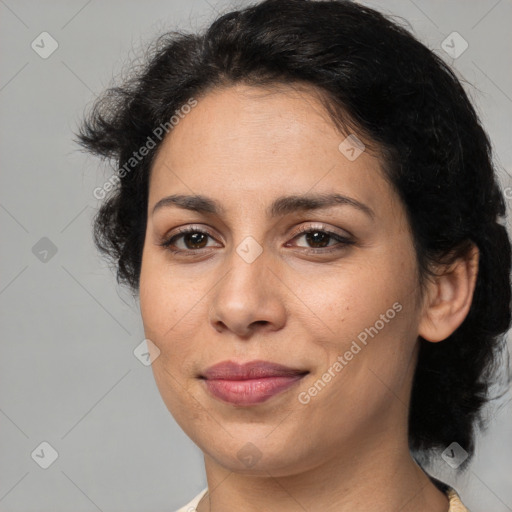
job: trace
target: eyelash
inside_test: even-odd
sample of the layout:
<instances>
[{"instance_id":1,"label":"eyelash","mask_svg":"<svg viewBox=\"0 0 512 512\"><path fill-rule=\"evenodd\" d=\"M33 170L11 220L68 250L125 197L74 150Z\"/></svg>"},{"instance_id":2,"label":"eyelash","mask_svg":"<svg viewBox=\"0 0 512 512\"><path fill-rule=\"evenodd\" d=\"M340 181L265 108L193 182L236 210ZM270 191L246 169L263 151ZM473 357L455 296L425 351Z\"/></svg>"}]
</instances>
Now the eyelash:
<instances>
[{"instance_id":1,"label":"eyelash","mask_svg":"<svg viewBox=\"0 0 512 512\"><path fill-rule=\"evenodd\" d=\"M331 248L305 248L306 252L313 254L324 254L342 250L347 246L355 243L354 241L326 229L325 226L314 227L310 226L301 228L293 237L292 240L304 234L319 232L328 236L341 244L341 247L335 246ZM173 249L172 247L176 241L178 239L189 233L198 233L206 235L212 238L214 237L208 232L193 226L178 229L178 233L169 238L162 241L159 245L174 254L183 254L187 256L194 256L198 253L209 248L193 249Z\"/></svg>"}]
</instances>

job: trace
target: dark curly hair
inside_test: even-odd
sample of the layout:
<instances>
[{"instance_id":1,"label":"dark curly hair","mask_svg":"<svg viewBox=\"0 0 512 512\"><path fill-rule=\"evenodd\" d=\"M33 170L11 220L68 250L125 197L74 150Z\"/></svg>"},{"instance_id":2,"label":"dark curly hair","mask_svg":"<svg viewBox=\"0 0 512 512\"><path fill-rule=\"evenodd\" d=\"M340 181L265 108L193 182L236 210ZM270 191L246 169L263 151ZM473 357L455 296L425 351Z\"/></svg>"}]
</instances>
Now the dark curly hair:
<instances>
[{"instance_id":1,"label":"dark curly hair","mask_svg":"<svg viewBox=\"0 0 512 512\"><path fill-rule=\"evenodd\" d=\"M466 319L449 338L438 344L419 338L420 350L413 384L409 417L409 444L411 451L431 462L432 450L443 449L455 441L470 454L460 469L465 469L474 452L475 427L486 428L482 407L490 398L491 385L497 381L496 372L506 362L508 386L510 378L505 335L511 320L511 246L502 218L507 212L493 164L490 142L472 105L454 72L434 53L390 17L350 1L269 0L222 15L200 35L173 31L162 36L150 47L144 64L119 86L110 88L96 101L79 129L78 142L90 152L115 161L119 179L104 189L110 191L94 219L94 239L97 247L115 263L118 283L126 284L137 293L147 218L148 185L152 163L163 139L155 136L155 128L164 126L192 98L199 98L215 88L241 83L258 86L307 84L320 94L333 123L363 135L382 157L385 175L403 202L412 229L422 289L438 264L447 264L468 253L474 243L479 248L479 268L472 304ZM149 148L148 140L154 142L143 158L132 158L141 147Z\"/></svg>"}]
</instances>

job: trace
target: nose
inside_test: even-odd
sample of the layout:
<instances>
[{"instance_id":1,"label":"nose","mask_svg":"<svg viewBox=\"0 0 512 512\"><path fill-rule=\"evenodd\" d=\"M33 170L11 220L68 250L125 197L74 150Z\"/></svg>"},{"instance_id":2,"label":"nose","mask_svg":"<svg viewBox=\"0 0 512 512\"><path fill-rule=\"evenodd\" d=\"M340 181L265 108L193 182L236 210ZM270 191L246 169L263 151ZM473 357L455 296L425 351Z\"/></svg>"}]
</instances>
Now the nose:
<instances>
[{"instance_id":1,"label":"nose","mask_svg":"<svg viewBox=\"0 0 512 512\"><path fill-rule=\"evenodd\" d=\"M210 323L219 332L230 332L240 338L248 339L255 333L277 331L284 326L286 319L286 287L278 277L279 271L278 264L268 250L263 250L256 259L246 258L243 252L233 249L226 267L223 268L211 297L210 314Z\"/></svg>"}]
</instances>

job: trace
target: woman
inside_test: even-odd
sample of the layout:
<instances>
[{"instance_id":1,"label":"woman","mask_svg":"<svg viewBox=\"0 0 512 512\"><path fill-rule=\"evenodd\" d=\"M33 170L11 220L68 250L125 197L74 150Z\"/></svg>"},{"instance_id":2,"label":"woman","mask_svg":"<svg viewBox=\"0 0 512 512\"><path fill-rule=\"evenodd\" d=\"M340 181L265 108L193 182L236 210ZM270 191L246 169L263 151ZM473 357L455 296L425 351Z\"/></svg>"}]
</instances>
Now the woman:
<instances>
[{"instance_id":1,"label":"woman","mask_svg":"<svg viewBox=\"0 0 512 512\"><path fill-rule=\"evenodd\" d=\"M492 164L491 146L471 103L453 72L433 53L402 28L375 10L345 1L268 0L218 18L203 35L168 34L159 39L145 67L130 80L102 95L81 128L80 141L91 152L114 159L119 172L94 194L105 200L95 220L95 244L116 263L119 282L129 285L138 297L155 379L164 402L182 429L203 450L208 487L180 511L394 511L441 512L466 510L455 490L427 473L424 465L442 459L461 472L473 456L475 434L501 352L510 322L510 242L502 222L505 207Z\"/></svg>"}]
</instances>

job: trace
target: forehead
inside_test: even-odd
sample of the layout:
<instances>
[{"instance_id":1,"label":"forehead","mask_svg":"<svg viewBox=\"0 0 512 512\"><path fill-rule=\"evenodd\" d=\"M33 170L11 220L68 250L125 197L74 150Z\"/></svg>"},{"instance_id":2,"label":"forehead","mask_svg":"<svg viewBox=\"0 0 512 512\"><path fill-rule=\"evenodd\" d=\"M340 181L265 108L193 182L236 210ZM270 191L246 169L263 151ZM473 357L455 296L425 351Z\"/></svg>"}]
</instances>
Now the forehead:
<instances>
[{"instance_id":1,"label":"forehead","mask_svg":"<svg viewBox=\"0 0 512 512\"><path fill-rule=\"evenodd\" d=\"M154 162L151 176L149 204L150 209L164 195L175 193L212 195L227 203L246 200L260 202L265 198L292 194L340 192L366 203L377 205L380 199L391 199L392 192L383 177L380 159L355 145L356 158L344 151L359 139L347 133L341 133L335 126L314 90L284 86L274 89L237 85L212 91L197 100L197 105L186 114L165 138Z\"/></svg>"}]
</instances>

